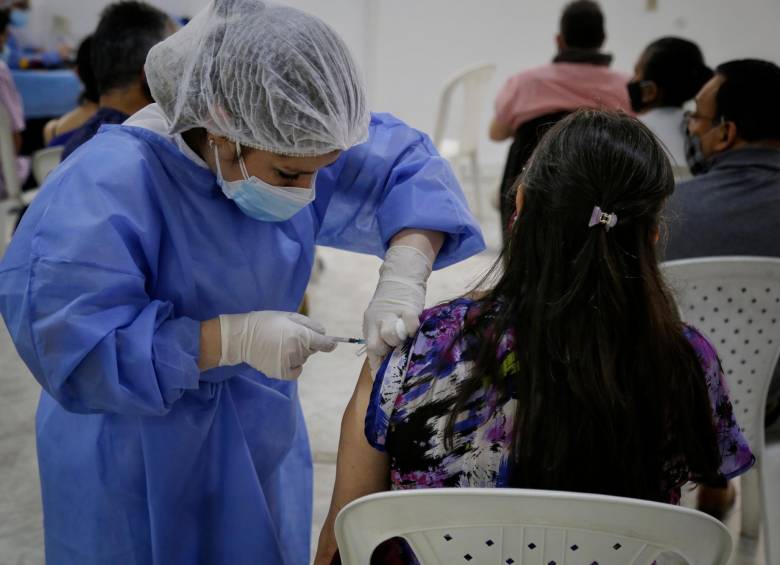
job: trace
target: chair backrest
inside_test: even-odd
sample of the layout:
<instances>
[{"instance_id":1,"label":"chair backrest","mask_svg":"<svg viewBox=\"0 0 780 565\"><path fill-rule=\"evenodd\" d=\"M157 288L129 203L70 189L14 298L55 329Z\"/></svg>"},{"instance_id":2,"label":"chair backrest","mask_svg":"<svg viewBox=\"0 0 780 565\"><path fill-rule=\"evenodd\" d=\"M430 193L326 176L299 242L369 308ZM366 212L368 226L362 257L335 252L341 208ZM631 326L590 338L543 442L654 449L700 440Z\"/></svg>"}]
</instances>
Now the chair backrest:
<instances>
[{"instance_id":1,"label":"chair backrest","mask_svg":"<svg viewBox=\"0 0 780 565\"><path fill-rule=\"evenodd\" d=\"M16 151L10 116L4 107L0 106L0 171L2 175L5 187L7 198L11 200L18 200L21 193L21 189L17 172L16 157Z\"/></svg>"},{"instance_id":2,"label":"chair backrest","mask_svg":"<svg viewBox=\"0 0 780 565\"><path fill-rule=\"evenodd\" d=\"M725 564L731 553L732 542L728 530L716 520L698 511L666 504L592 494L516 489L482 489L462 488L387 492L358 499L344 508L337 517L335 528L341 559L345 565L367 564L375 547L387 538L402 537L407 541L422 564L560 565L571 564L625 565L631 563L650 565L660 554L673 553L696 565Z\"/></svg>"},{"instance_id":3,"label":"chair backrest","mask_svg":"<svg viewBox=\"0 0 780 565\"><path fill-rule=\"evenodd\" d=\"M476 151L481 134L481 113L488 86L495 72L496 64L480 64L461 71L448 81L441 95L439 110L433 138L434 146L440 147L445 135L452 97L458 88L463 88L462 120L460 126L460 132L457 139L461 154L469 154Z\"/></svg>"},{"instance_id":4,"label":"chair backrest","mask_svg":"<svg viewBox=\"0 0 780 565\"><path fill-rule=\"evenodd\" d=\"M764 427L765 405L771 379L780 354L780 259L761 257L710 257L666 262L662 267L675 295L684 321L695 327L708 337L717 350L725 373L736 418L756 457L760 457L764 444Z\"/></svg>"},{"instance_id":5,"label":"chair backrest","mask_svg":"<svg viewBox=\"0 0 780 565\"><path fill-rule=\"evenodd\" d=\"M42 186L46 178L61 162L64 146L56 146L39 150L34 153L32 157L32 171L37 184Z\"/></svg>"}]
</instances>

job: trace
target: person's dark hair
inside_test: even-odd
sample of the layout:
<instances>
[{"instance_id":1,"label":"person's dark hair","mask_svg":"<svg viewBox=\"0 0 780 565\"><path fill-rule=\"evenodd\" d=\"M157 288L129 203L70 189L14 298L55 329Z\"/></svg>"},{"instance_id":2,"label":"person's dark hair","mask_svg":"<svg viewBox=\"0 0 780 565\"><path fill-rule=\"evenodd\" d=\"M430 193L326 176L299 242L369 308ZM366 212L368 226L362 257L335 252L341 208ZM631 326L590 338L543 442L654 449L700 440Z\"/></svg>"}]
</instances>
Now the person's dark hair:
<instances>
[{"instance_id":1,"label":"person's dark hair","mask_svg":"<svg viewBox=\"0 0 780 565\"><path fill-rule=\"evenodd\" d=\"M659 87L660 106L666 106L681 107L685 102L692 99L706 82L712 78L713 72L705 63L701 50L695 43L678 37L663 37L649 44L642 55L643 69L643 79L652 81Z\"/></svg>"},{"instance_id":2,"label":"person's dark hair","mask_svg":"<svg viewBox=\"0 0 780 565\"><path fill-rule=\"evenodd\" d=\"M157 8L143 2L131 0L124 0L107 6L102 13L97 27L93 35L92 63L99 93L102 94L113 89L129 86L141 78L148 50L166 37L171 25L169 17Z\"/></svg>"},{"instance_id":3,"label":"person's dark hair","mask_svg":"<svg viewBox=\"0 0 780 565\"><path fill-rule=\"evenodd\" d=\"M467 411L472 396L489 385L498 393L497 406L510 399L516 399L509 486L611 494L651 500L668 501L668 463L680 456L696 478L714 479L720 462L704 374L695 352L686 338L677 308L659 270L654 241L661 210L674 189L674 176L664 150L644 124L624 114L582 109L556 124L543 138L520 179L525 200L510 237L494 270L497 284L469 311L460 340L474 340L479 346L469 378L460 385L452 404L445 437L451 447L455 418ZM604 225L588 226L595 205L619 218L608 232ZM498 359L499 344L510 335L515 336L509 357Z\"/></svg>"},{"instance_id":4,"label":"person's dark hair","mask_svg":"<svg viewBox=\"0 0 780 565\"><path fill-rule=\"evenodd\" d=\"M5 33L10 23L10 9L0 9L0 34Z\"/></svg>"},{"instance_id":5,"label":"person's dark hair","mask_svg":"<svg viewBox=\"0 0 780 565\"><path fill-rule=\"evenodd\" d=\"M575 0L567 5L562 14L560 22L560 32L567 46L574 49L599 49L603 44L605 39L604 16L597 2L590 0Z\"/></svg>"},{"instance_id":6,"label":"person's dark hair","mask_svg":"<svg viewBox=\"0 0 780 565\"><path fill-rule=\"evenodd\" d=\"M720 65L716 69L716 73L724 77L725 81L720 87L716 96L716 118L734 122L739 136L746 141L780 140L780 76L780 67L771 62L753 59L731 61Z\"/></svg>"},{"instance_id":7,"label":"person's dark hair","mask_svg":"<svg viewBox=\"0 0 780 565\"><path fill-rule=\"evenodd\" d=\"M77 50L76 65L78 74L84 88L81 97L83 101L89 101L95 103L99 103L99 94L96 80L92 64L92 52L93 38L90 34L82 41Z\"/></svg>"}]
</instances>

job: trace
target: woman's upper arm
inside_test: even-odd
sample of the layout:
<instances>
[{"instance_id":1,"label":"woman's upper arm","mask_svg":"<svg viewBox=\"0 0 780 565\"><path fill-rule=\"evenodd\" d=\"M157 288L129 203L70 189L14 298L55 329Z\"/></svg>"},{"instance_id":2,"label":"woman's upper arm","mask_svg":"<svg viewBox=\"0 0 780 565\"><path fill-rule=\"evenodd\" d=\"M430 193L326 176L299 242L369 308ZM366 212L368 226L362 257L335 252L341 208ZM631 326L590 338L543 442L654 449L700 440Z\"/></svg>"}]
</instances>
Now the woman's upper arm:
<instances>
[{"instance_id":1,"label":"woman's upper arm","mask_svg":"<svg viewBox=\"0 0 780 565\"><path fill-rule=\"evenodd\" d=\"M367 441L364 430L366 414L371 399L373 385L367 361L363 367L353 394L343 415L338 453L336 479L329 512L321 533L315 561L316 565L330 563L337 550L334 528L336 517L343 507L360 497L389 489L389 464L387 455L373 448Z\"/></svg>"},{"instance_id":2,"label":"woman's upper arm","mask_svg":"<svg viewBox=\"0 0 780 565\"><path fill-rule=\"evenodd\" d=\"M686 331L686 336L696 352L704 372L712 413L713 423L722 460L719 471L724 476L729 479L745 472L753 465L755 459L735 417L727 383L717 352L709 340L694 328L688 327Z\"/></svg>"},{"instance_id":3,"label":"woman's upper arm","mask_svg":"<svg viewBox=\"0 0 780 565\"><path fill-rule=\"evenodd\" d=\"M388 489L389 483L389 468L387 455L371 446L366 439L365 430L365 419L372 393L373 385L368 364L365 362L352 397L345 411L342 421L337 468L336 490L334 492L334 501L338 500L340 508L359 497Z\"/></svg>"}]
</instances>

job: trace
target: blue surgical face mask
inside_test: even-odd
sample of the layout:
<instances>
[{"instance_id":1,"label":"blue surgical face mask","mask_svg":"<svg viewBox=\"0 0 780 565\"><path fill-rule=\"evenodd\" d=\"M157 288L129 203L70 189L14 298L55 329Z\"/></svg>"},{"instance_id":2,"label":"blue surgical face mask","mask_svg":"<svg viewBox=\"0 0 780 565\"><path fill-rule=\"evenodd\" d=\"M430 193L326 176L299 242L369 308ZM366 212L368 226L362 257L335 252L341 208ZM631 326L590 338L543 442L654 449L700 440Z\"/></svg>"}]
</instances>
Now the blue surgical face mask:
<instances>
[{"instance_id":1,"label":"blue surgical face mask","mask_svg":"<svg viewBox=\"0 0 780 565\"><path fill-rule=\"evenodd\" d=\"M29 10L24 10L15 8L11 10L10 15L10 23L11 27L18 28L23 28L27 26L29 22L30 13Z\"/></svg>"},{"instance_id":2,"label":"blue surgical face mask","mask_svg":"<svg viewBox=\"0 0 780 565\"><path fill-rule=\"evenodd\" d=\"M236 147L240 168L244 179L235 181L226 181L222 176L219 157L216 145L210 142L213 149L217 168L217 181L223 193L230 199L247 215L257 220L271 222L278 222L288 220L314 200L316 195L316 172L312 178L311 188L303 188L281 187L274 186L256 177L249 175L240 151L240 145L236 142Z\"/></svg>"}]
</instances>

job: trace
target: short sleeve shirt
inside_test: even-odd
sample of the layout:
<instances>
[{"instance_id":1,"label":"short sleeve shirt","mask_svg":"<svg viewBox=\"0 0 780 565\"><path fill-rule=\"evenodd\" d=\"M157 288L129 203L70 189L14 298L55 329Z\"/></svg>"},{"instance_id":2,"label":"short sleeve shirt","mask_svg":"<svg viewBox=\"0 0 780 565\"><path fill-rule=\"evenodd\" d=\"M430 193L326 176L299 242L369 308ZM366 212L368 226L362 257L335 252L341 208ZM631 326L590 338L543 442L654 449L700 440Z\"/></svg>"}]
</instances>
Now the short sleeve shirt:
<instances>
[{"instance_id":1,"label":"short sleeve shirt","mask_svg":"<svg viewBox=\"0 0 780 565\"><path fill-rule=\"evenodd\" d=\"M454 339L460 333L466 317L474 313L474 301L459 299L426 311L423 315L419 332L389 356L377 374L365 421L366 438L376 449L387 451L390 457L392 489L410 489L436 487L508 487L508 456L511 446L516 399L503 401L489 388L469 400L467 413L459 415L454 427L453 450L444 446L444 437L450 404L459 383L468 378L477 343ZM684 332L699 358L705 376L721 458L720 475L731 478L747 470L754 463L754 458L736 422L717 354L706 338L693 328L686 326ZM669 502L678 502L680 484L693 479L683 461L669 461L663 475L668 478ZM515 338L507 336L502 340L499 358L510 363Z\"/></svg>"}]
</instances>

